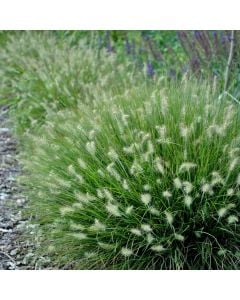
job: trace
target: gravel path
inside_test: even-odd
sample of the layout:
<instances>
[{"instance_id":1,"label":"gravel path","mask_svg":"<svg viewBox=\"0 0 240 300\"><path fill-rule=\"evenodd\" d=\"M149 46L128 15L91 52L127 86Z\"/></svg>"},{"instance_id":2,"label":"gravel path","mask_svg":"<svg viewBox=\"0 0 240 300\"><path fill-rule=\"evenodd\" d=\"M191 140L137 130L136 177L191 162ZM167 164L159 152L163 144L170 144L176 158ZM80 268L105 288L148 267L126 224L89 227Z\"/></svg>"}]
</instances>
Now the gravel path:
<instances>
[{"instance_id":1,"label":"gravel path","mask_svg":"<svg viewBox=\"0 0 240 300\"><path fill-rule=\"evenodd\" d=\"M8 124L8 110L6 106L0 106L0 270L12 269L30 269L35 268L35 261L33 262L34 255L31 250L34 248L29 241L21 239L22 234L28 225L26 221L22 219L22 215L21 211L24 206L26 201L21 195L21 190L17 185L16 178L20 172L20 167L16 158L17 154L16 146L16 142L11 134Z\"/></svg>"}]
</instances>

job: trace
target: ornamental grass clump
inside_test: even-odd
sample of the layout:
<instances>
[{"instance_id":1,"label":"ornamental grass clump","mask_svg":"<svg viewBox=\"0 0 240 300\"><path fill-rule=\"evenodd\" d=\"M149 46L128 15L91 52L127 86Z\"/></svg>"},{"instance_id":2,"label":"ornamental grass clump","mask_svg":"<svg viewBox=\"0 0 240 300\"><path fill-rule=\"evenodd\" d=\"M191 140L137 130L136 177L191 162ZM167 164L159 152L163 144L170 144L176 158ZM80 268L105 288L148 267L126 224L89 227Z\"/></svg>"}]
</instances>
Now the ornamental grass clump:
<instances>
[{"instance_id":1,"label":"ornamental grass clump","mask_svg":"<svg viewBox=\"0 0 240 300\"><path fill-rule=\"evenodd\" d=\"M72 45L72 41L71 36L65 38L63 43L58 40L53 32L46 31L42 32L26 32L17 32L10 36L7 41L5 46L0 49L0 75L2 79L0 83L0 104L8 104L10 107L11 116L14 121L14 126L18 134L22 134L26 130L31 130L44 123L45 118L49 111L57 111L60 109L75 107L82 103L86 103L91 104L92 100L101 93L105 93L112 91L119 94L129 88L131 84L136 84L143 81L141 72L136 72L134 66L126 60L124 65L119 63L114 54L110 54L103 50L97 51L89 47L84 39L79 40L78 44Z\"/></svg>"},{"instance_id":2,"label":"ornamental grass clump","mask_svg":"<svg viewBox=\"0 0 240 300\"><path fill-rule=\"evenodd\" d=\"M64 110L50 117L37 136L25 135L26 150L23 159L25 170L24 182L29 196L31 212L39 225L40 253L51 256L57 267L80 269L238 269L240 253L239 209L240 197L240 123L238 106L229 102L220 102L205 83L186 82L180 85L174 84L156 84L155 89L133 88L123 95L95 100L92 109L85 105L77 110Z\"/></svg>"}]
</instances>

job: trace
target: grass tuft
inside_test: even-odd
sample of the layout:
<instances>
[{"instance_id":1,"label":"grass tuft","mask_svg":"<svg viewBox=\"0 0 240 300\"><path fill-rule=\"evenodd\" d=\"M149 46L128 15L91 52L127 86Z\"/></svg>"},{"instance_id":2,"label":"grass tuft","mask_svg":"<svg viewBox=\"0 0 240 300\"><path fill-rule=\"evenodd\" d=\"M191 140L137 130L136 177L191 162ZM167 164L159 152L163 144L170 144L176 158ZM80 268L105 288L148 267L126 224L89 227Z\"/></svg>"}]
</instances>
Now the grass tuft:
<instances>
[{"instance_id":1,"label":"grass tuft","mask_svg":"<svg viewBox=\"0 0 240 300\"><path fill-rule=\"evenodd\" d=\"M238 108L230 102L220 102L207 84L185 80L180 85L176 83L155 83L154 87L134 86L125 94L117 94L110 99L100 95L92 100L91 106L83 104L74 109L67 109L47 115L45 124L38 130L37 137L29 132L24 135L25 153L22 157L26 176L22 180L26 187L30 201L30 211L35 213L36 223L40 224L41 253L48 254L50 245L53 261L60 267L70 264L76 269L239 269L239 208L240 188L239 181L240 139L239 130L240 122Z\"/></svg>"}]
</instances>

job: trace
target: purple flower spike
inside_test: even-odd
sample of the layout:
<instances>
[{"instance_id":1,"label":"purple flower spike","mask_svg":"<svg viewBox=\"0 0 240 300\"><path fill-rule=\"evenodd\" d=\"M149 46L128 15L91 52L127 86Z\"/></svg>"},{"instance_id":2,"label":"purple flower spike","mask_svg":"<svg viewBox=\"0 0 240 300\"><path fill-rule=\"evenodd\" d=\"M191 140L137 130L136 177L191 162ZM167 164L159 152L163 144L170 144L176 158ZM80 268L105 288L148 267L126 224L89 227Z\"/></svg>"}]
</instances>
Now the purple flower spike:
<instances>
[{"instance_id":1,"label":"purple flower spike","mask_svg":"<svg viewBox=\"0 0 240 300\"><path fill-rule=\"evenodd\" d=\"M97 40L98 47L100 48L103 44L103 39L100 35Z\"/></svg>"},{"instance_id":2,"label":"purple flower spike","mask_svg":"<svg viewBox=\"0 0 240 300\"><path fill-rule=\"evenodd\" d=\"M111 53L112 51L113 53L113 48L111 44L110 32L109 31L105 31L106 48L107 52Z\"/></svg>"},{"instance_id":3,"label":"purple flower spike","mask_svg":"<svg viewBox=\"0 0 240 300\"><path fill-rule=\"evenodd\" d=\"M231 33L228 33L227 35L227 39L230 43L232 39L231 37Z\"/></svg>"},{"instance_id":4,"label":"purple flower spike","mask_svg":"<svg viewBox=\"0 0 240 300\"><path fill-rule=\"evenodd\" d=\"M110 42L109 42L106 47L107 48L107 52L111 53L112 51L113 53L113 48Z\"/></svg>"},{"instance_id":5,"label":"purple flower spike","mask_svg":"<svg viewBox=\"0 0 240 300\"><path fill-rule=\"evenodd\" d=\"M226 40L226 36L222 34L221 35L221 43L224 44L225 44Z\"/></svg>"},{"instance_id":6,"label":"purple flower spike","mask_svg":"<svg viewBox=\"0 0 240 300\"><path fill-rule=\"evenodd\" d=\"M212 34L214 38L217 38L217 31L213 31Z\"/></svg>"},{"instance_id":7,"label":"purple flower spike","mask_svg":"<svg viewBox=\"0 0 240 300\"><path fill-rule=\"evenodd\" d=\"M131 53L131 46L128 40L129 39L126 39L125 44L126 53L129 54Z\"/></svg>"},{"instance_id":8,"label":"purple flower spike","mask_svg":"<svg viewBox=\"0 0 240 300\"><path fill-rule=\"evenodd\" d=\"M147 65L147 74L149 77L153 77L155 72L154 73L154 69L152 63L148 62Z\"/></svg>"},{"instance_id":9,"label":"purple flower spike","mask_svg":"<svg viewBox=\"0 0 240 300\"><path fill-rule=\"evenodd\" d=\"M195 30L194 33L195 38L197 39L201 37L201 33L199 31Z\"/></svg>"}]
</instances>

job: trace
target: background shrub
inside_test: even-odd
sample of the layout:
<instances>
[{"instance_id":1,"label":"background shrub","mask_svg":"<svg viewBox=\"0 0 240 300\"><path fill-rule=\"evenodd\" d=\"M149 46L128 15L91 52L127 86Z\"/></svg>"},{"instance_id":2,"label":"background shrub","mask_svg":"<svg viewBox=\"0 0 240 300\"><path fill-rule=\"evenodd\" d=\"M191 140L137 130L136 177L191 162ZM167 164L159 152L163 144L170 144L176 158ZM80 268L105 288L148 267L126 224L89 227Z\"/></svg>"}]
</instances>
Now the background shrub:
<instances>
[{"instance_id":1,"label":"background shrub","mask_svg":"<svg viewBox=\"0 0 240 300\"><path fill-rule=\"evenodd\" d=\"M133 84L139 84L144 81L144 77L142 73L136 73L133 65L126 60L124 65L118 63L116 59L115 55L110 55L105 51L98 52L86 46L87 41L83 39L72 45L72 39L70 35L64 42L52 32L24 32L10 35L7 43L0 53L1 59L0 67L3 80L0 85L1 95L1 103L10 104L10 107L17 132L21 133L28 129L38 126L44 123L45 117L49 110L57 111L61 109L75 107L80 103L84 103L91 102L100 92L103 93L117 94L125 91Z\"/></svg>"}]
</instances>

